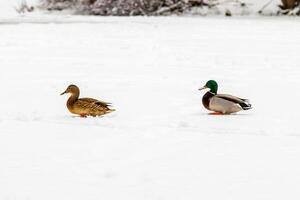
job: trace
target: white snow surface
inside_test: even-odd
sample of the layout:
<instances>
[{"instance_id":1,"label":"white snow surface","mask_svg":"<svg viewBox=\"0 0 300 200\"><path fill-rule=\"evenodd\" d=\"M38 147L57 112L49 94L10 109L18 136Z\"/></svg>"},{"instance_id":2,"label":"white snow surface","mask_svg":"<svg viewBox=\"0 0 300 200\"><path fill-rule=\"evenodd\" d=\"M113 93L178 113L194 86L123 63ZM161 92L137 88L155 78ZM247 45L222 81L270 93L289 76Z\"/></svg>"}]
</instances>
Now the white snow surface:
<instances>
[{"instance_id":1,"label":"white snow surface","mask_svg":"<svg viewBox=\"0 0 300 200\"><path fill-rule=\"evenodd\" d=\"M299 117L300 109L298 105L300 82L299 54L300 30L298 18L226 18L166 17L149 18L141 17L127 18L109 17L105 18L58 16L56 20L40 20L36 17L29 20L18 17L13 20L2 20L0 26L0 98L0 200L97 200L101 199L110 200L122 199L139 200L197 200L201 199L226 200L298 200L300 196L300 138ZM227 116L212 116L202 107L201 98L205 92L196 90L210 79L218 80L220 93L227 93L250 99L254 109ZM91 97L112 102L117 111L104 117L90 118L75 117L67 111L65 104L68 97L59 95L72 82L80 87L82 97Z\"/></svg>"}]
</instances>

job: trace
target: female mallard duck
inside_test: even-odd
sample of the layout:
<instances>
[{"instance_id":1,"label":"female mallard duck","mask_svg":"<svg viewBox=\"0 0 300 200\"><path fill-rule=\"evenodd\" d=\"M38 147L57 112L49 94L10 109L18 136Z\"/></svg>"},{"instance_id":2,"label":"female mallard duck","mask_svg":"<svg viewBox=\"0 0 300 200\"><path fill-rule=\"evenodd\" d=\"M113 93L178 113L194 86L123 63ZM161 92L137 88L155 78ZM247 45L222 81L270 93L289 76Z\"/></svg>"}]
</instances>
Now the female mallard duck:
<instances>
[{"instance_id":1,"label":"female mallard duck","mask_svg":"<svg viewBox=\"0 0 300 200\"><path fill-rule=\"evenodd\" d=\"M67 103L67 107L68 109L71 113L80 115L82 117L93 116L93 117L102 115L115 111L115 110L108 107L112 105L109 103L90 98L79 98L80 91L78 87L75 85L69 85L68 87L61 95L68 93L72 94L71 95L68 100Z\"/></svg>"},{"instance_id":2,"label":"female mallard duck","mask_svg":"<svg viewBox=\"0 0 300 200\"><path fill-rule=\"evenodd\" d=\"M247 110L252 108L250 103L249 103L247 99L244 99L236 97L231 95L223 94L217 94L218 86L217 82L213 80L210 80L205 84L206 85L198 90L202 90L207 88L211 89L202 97L202 102L205 108L211 111L212 111L216 112L211 114L228 114L235 113L242 110Z\"/></svg>"}]
</instances>

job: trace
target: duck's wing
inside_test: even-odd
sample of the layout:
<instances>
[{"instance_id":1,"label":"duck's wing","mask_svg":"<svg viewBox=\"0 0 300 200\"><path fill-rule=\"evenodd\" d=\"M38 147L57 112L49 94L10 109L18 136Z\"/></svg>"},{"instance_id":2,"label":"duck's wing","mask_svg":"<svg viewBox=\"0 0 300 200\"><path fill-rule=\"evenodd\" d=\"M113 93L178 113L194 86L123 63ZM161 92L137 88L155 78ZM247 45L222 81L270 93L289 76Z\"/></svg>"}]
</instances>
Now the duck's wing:
<instances>
[{"instance_id":1,"label":"duck's wing","mask_svg":"<svg viewBox=\"0 0 300 200\"><path fill-rule=\"evenodd\" d=\"M248 99L245 99L237 97L232 95L224 94L219 94L215 95L215 97L223 99L239 105L245 110L250 109L252 108L250 103Z\"/></svg>"},{"instance_id":2,"label":"duck's wing","mask_svg":"<svg viewBox=\"0 0 300 200\"><path fill-rule=\"evenodd\" d=\"M98 106L107 107L112 106L112 104L108 102L101 101L96 99L90 98L80 98L79 100L83 102L89 103L90 104L94 104Z\"/></svg>"},{"instance_id":3,"label":"duck's wing","mask_svg":"<svg viewBox=\"0 0 300 200\"><path fill-rule=\"evenodd\" d=\"M231 101L235 103L242 103L249 100L241 98L231 95L225 94L218 94L214 96L230 101Z\"/></svg>"},{"instance_id":4,"label":"duck's wing","mask_svg":"<svg viewBox=\"0 0 300 200\"><path fill-rule=\"evenodd\" d=\"M228 114L237 112L241 110L242 110L242 108L239 104L232 101L230 101L224 98L218 97L220 96L214 95L216 96L211 97L209 104L210 111L211 110L217 112L225 113Z\"/></svg>"},{"instance_id":5,"label":"duck's wing","mask_svg":"<svg viewBox=\"0 0 300 200\"><path fill-rule=\"evenodd\" d=\"M80 98L74 103L73 107L80 113L84 113L94 115L100 115L114 111L116 110L114 109L109 108L110 104L95 99L89 98Z\"/></svg>"}]
</instances>

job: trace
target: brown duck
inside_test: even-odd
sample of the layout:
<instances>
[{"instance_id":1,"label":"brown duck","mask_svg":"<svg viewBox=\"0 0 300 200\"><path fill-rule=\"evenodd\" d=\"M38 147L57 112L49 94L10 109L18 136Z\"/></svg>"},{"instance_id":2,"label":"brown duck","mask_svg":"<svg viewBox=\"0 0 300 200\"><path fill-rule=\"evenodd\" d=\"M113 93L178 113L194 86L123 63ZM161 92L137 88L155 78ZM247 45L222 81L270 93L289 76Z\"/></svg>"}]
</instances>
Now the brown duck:
<instances>
[{"instance_id":1,"label":"brown duck","mask_svg":"<svg viewBox=\"0 0 300 200\"><path fill-rule=\"evenodd\" d=\"M115 109L108 108L112 105L109 103L101 101L91 98L79 98L80 92L79 88L75 85L69 85L68 87L61 95L68 93L72 94L71 95L68 100L66 105L68 109L71 113L80 115L82 117L92 116L94 117L99 116L115 111Z\"/></svg>"}]
</instances>

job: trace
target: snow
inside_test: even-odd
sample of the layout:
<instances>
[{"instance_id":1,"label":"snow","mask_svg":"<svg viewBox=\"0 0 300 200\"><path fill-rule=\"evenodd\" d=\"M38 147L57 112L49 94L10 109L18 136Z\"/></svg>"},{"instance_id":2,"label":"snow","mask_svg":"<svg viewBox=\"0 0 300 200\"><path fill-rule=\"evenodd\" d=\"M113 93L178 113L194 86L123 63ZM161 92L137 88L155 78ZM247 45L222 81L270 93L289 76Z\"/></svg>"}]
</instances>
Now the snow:
<instances>
[{"instance_id":1,"label":"snow","mask_svg":"<svg viewBox=\"0 0 300 200\"><path fill-rule=\"evenodd\" d=\"M38 0L0 0L0 19L7 18L11 18L18 17L21 15L16 12L16 8L18 8L23 2L27 2L28 5L34 5L38 3L40 1Z\"/></svg>"},{"instance_id":2,"label":"snow","mask_svg":"<svg viewBox=\"0 0 300 200\"><path fill-rule=\"evenodd\" d=\"M41 16L33 14L28 16L16 16L0 19L0 98L0 200L45 200L62 199L111 200L120 199L179 200L183 199L196 200L200 199L251 200L299 199L300 165L298 159L300 155L299 100L300 70L298 66L299 32L299 18L243 17L228 18L214 17L163 17L154 18L136 17L132 18L102 17ZM253 106L251 110L228 116L212 116L202 107L201 100L204 93L197 90L210 78L219 82L219 91L250 99ZM91 97L112 102L117 111L104 117L84 118L75 117L68 112L65 105L68 96L59 96L71 82L80 86L82 97Z\"/></svg>"}]
</instances>

